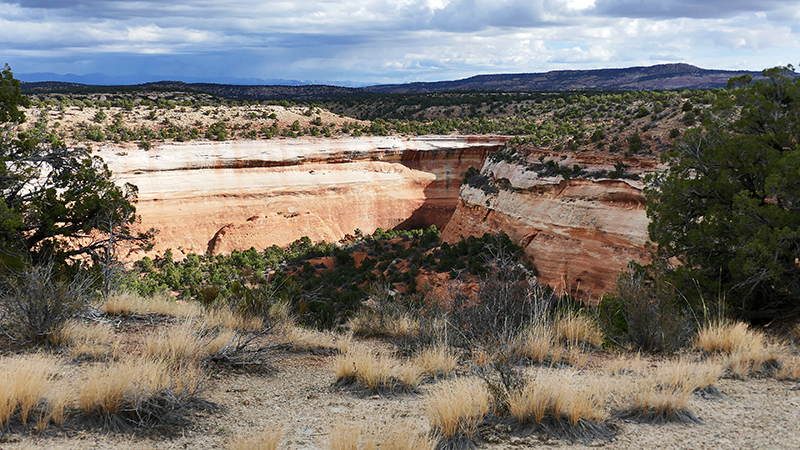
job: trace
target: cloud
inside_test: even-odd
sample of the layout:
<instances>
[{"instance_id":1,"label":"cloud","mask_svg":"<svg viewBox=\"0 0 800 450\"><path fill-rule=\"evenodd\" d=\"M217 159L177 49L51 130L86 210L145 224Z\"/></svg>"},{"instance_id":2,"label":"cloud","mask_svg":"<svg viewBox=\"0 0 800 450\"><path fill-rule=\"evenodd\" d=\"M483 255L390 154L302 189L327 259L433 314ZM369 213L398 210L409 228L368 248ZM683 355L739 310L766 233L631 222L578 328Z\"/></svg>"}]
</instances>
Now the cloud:
<instances>
[{"instance_id":1,"label":"cloud","mask_svg":"<svg viewBox=\"0 0 800 450\"><path fill-rule=\"evenodd\" d=\"M794 0L732 0L726 1L666 0L658 2L635 0L312 0L304 2L284 0L220 0L126 1L72 0L0 0L0 48L15 72L99 73L148 73L171 78L213 76L302 79L319 81L346 80L393 82L461 78L480 73L517 72L614 67L681 61L711 68L740 68L745 60L755 70L796 59L800 45L800 5Z\"/></svg>"},{"instance_id":2,"label":"cloud","mask_svg":"<svg viewBox=\"0 0 800 450\"><path fill-rule=\"evenodd\" d=\"M597 0L593 12L603 16L658 19L669 18L693 18L697 19L724 18L744 14L750 14L758 12L772 11L787 5L796 5L796 0L761 0L757 1L749 0L661 0L657 1L645 0Z\"/></svg>"}]
</instances>

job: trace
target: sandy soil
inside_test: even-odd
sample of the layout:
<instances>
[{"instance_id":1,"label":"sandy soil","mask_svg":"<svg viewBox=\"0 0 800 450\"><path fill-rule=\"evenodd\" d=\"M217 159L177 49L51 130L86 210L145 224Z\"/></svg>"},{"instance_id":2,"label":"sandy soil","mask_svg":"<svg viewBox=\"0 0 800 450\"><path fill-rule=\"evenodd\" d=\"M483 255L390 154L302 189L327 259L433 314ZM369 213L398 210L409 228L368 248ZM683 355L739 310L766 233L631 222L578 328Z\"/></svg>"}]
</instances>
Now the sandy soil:
<instances>
[{"instance_id":1,"label":"sandy soil","mask_svg":"<svg viewBox=\"0 0 800 450\"><path fill-rule=\"evenodd\" d=\"M167 435L143 431L131 433L111 433L50 428L42 435L7 434L0 439L0 450L37 448L60 449L102 448L107 449L197 449L224 448L233 436L245 436L276 427L282 428L286 436L280 448L297 449L329 449L327 439L334 424L355 423L378 435L390 427L400 427L420 434L430 429L425 412L423 393L436 384L422 385L418 394L362 395L335 387L331 363L336 356L329 354L300 353L288 355L276 365L273 374L253 375L222 372L214 376L208 384L207 399L219 405L220 409L195 412L190 425ZM544 445L554 448L661 449L734 449L749 448L772 449L800 448L800 385L794 382L759 379L739 380L723 379L716 384L724 395L722 399L708 399L697 396L692 399L691 408L704 423L699 425L653 425L614 420L619 432L612 441L578 444L561 441L538 434L524 436L498 432L489 427L481 432L488 442L480 442L480 448L504 450ZM600 375L611 356L603 351L590 354L588 365L575 376ZM390 353L393 349L383 342L358 340L350 345L366 345ZM128 330L132 338L155 330L140 325ZM646 364L652 368L662 364L663 360L652 358Z\"/></svg>"}]
</instances>

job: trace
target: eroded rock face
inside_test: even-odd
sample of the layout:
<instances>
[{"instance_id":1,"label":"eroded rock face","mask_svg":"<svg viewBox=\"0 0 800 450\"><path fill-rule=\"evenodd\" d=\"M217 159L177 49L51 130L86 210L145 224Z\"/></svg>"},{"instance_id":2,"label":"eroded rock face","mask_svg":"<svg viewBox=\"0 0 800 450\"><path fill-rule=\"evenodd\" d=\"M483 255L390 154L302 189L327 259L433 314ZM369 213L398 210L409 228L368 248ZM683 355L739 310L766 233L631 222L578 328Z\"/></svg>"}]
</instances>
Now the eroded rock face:
<instances>
[{"instance_id":1,"label":"eroded rock face","mask_svg":"<svg viewBox=\"0 0 800 450\"><path fill-rule=\"evenodd\" d=\"M434 224L443 229L456 207L460 184L468 167L481 167L488 154L502 147L506 138L438 137L401 137L337 139L307 139L187 143L158 146L149 151L131 147L104 147L100 153L120 183L131 182L139 187L138 211L144 228L157 228L156 251L181 248L185 253L218 253L288 244L306 235L313 241L335 241L358 228L369 234L377 228L417 228Z\"/></svg>"},{"instance_id":2,"label":"eroded rock face","mask_svg":"<svg viewBox=\"0 0 800 450\"><path fill-rule=\"evenodd\" d=\"M540 178L536 173L517 163L487 161L481 172L489 177L499 189L498 193L463 185L457 209L443 233L443 239L453 243L463 236L476 236L503 231L524 248L527 256L532 258L539 273L539 282L550 285L559 293L567 293L588 301L596 301L605 293L615 289L615 280L631 260L646 261L648 254L644 246L648 242L647 227L649 221L646 216L641 181L606 179L578 179L565 180L561 177ZM570 160L570 165L578 161Z\"/></svg>"}]
</instances>

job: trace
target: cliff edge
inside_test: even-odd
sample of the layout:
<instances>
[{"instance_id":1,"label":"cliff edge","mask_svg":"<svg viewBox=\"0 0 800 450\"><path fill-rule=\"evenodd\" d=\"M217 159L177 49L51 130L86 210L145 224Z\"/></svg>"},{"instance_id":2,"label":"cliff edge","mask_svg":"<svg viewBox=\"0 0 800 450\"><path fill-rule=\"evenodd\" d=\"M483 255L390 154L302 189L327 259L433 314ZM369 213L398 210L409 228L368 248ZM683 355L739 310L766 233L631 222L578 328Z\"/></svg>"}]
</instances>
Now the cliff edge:
<instances>
[{"instance_id":1,"label":"cliff edge","mask_svg":"<svg viewBox=\"0 0 800 450\"><path fill-rule=\"evenodd\" d=\"M448 242L458 241L462 236L479 236L485 233L505 232L516 243L523 247L527 257L532 259L538 271L539 282L552 286L558 293L566 293L590 302L596 301L605 293L615 289L615 280L631 260L647 261L648 224L641 175L660 168L654 158L631 160L627 163L634 172L626 174L627 178L610 178L594 175L602 174L618 160L614 156L585 153L557 154L542 152L540 162L554 161L561 167L582 166L583 177L544 174L526 160L487 159L479 175L482 186L473 182L462 185L456 210L441 237Z\"/></svg>"}]
</instances>

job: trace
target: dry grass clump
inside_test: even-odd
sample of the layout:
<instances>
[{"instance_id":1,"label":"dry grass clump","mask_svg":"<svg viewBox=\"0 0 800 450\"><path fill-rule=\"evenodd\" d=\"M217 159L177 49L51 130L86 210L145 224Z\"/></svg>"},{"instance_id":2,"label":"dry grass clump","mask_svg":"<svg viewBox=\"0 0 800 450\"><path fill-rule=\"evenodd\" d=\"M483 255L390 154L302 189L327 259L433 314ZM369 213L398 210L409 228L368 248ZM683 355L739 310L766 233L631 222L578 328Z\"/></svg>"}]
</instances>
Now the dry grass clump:
<instances>
[{"instance_id":1,"label":"dry grass clump","mask_svg":"<svg viewBox=\"0 0 800 450\"><path fill-rule=\"evenodd\" d=\"M392 426L381 435L371 432L365 432L364 427L356 424L346 424L342 422L338 422L332 427L326 447L332 450L375 450L379 448L383 450L434 450L435 443L429 436L409 431L414 427L409 423Z\"/></svg>"},{"instance_id":2,"label":"dry grass clump","mask_svg":"<svg viewBox=\"0 0 800 450\"><path fill-rule=\"evenodd\" d=\"M768 347L763 333L749 329L747 324L741 322L733 323L725 321L717 321L706 325L698 333L694 340L694 347L708 353L723 354L725 358L728 374L735 378L744 378L755 375L773 375L780 366L777 353Z\"/></svg>"},{"instance_id":3,"label":"dry grass clump","mask_svg":"<svg viewBox=\"0 0 800 450\"><path fill-rule=\"evenodd\" d=\"M736 353L748 353L765 347L765 339L763 334L750 329L747 324L741 322L733 323L725 321L716 321L703 326L696 336L693 343L694 347L709 353L720 353L729 355Z\"/></svg>"},{"instance_id":4,"label":"dry grass clump","mask_svg":"<svg viewBox=\"0 0 800 450\"><path fill-rule=\"evenodd\" d=\"M373 393L379 390L392 390L398 383L395 370L397 362L393 359L383 355L375 355L367 349L360 347L348 349L347 353L337 356L333 363L335 376L339 385L351 385L357 383Z\"/></svg>"},{"instance_id":5,"label":"dry grass clump","mask_svg":"<svg viewBox=\"0 0 800 450\"><path fill-rule=\"evenodd\" d=\"M241 436L230 439L225 448L229 450L278 450L280 441L283 439L283 429L279 427L280 428L265 430L250 436Z\"/></svg>"},{"instance_id":6,"label":"dry grass clump","mask_svg":"<svg viewBox=\"0 0 800 450\"><path fill-rule=\"evenodd\" d=\"M44 355L34 355L26 357L12 359L0 369L0 428L4 428L13 419L17 419L25 426L30 415L42 405L45 399L45 394L51 382L56 362L52 357Z\"/></svg>"},{"instance_id":7,"label":"dry grass clump","mask_svg":"<svg viewBox=\"0 0 800 450\"><path fill-rule=\"evenodd\" d=\"M408 360L403 361L381 354L377 355L363 347L351 347L334 359L333 366L337 384L341 386L350 386L359 385L372 392L400 389L413 391L427 378L434 378L440 375L449 376L454 372L458 359L447 346L441 345L425 349L416 356Z\"/></svg>"},{"instance_id":8,"label":"dry grass clump","mask_svg":"<svg viewBox=\"0 0 800 450\"><path fill-rule=\"evenodd\" d=\"M620 395L619 416L647 423L664 423L668 422L689 423L703 423L688 406L694 394L701 394L705 397L718 397L722 395L715 386L724 370L724 364L716 360L697 362L691 362L685 359L668 362L655 372L649 374L644 378L628 384L621 391Z\"/></svg>"},{"instance_id":9,"label":"dry grass clump","mask_svg":"<svg viewBox=\"0 0 800 450\"><path fill-rule=\"evenodd\" d=\"M380 314L369 308L365 308L349 319L347 323L347 327L354 335L369 336L385 336L397 338L408 338L416 336L420 333L421 329L420 321L408 313L393 315Z\"/></svg>"},{"instance_id":10,"label":"dry grass clump","mask_svg":"<svg viewBox=\"0 0 800 450\"><path fill-rule=\"evenodd\" d=\"M658 377L662 386L670 387L683 390L692 393L699 393L708 396L721 396L721 392L714 386L722 375L724 370L723 365L717 361L708 361L697 363L693 363L683 359L669 363L658 371Z\"/></svg>"},{"instance_id":11,"label":"dry grass clump","mask_svg":"<svg viewBox=\"0 0 800 450\"><path fill-rule=\"evenodd\" d=\"M436 442L431 437L426 434L410 432L413 427L409 424L403 424L390 428L381 439L380 450L434 450Z\"/></svg>"},{"instance_id":12,"label":"dry grass clump","mask_svg":"<svg viewBox=\"0 0 800 450\"><path fill-rule=\"evenodd\" d=\"M211 350L201 338L202 328L195 321L187 321L178 325L163 330L157 335L148 339L145 343L144 353L148 357L165 361L176 366L196 365L203 357L208 355ZM222 345L222 338L213 345L218 350Z\"/></svg>"},{"instance_id":13,"label":"dry grass clump","mask_svg":"<svg viewBox=\"0 0 800 450\"><path fill-rule=\"evenodd\" d=\"M231 308L223 306L207 310L202 315L203 327L207 329L221 329L233 331L254 331L261 330L264 326L264 321L262 317L242 314L234 311Z\"/></svg>"},{"instance_id":14,"label":"dry grass clump","mask_svg":"<svg viewBox=\"0 0 800 450\"><path fill-rule=\"evenodd\" d=\"M110 298L100 305L99 308L104 314L115 316L129 316L135 314L145 315L150 314L156 314L177 317L199 317L203 312L202 306L194 302L189 302L177 301L171 298L168 294L164 293L154 295L151 299L146 299L138 295L128 292L116 292L111 295Z\"/></svg>"},{"instance_id":15,"label":"dry grass clump","mask_svg":"<svg viewBox=\"0 0 800 450\"><path fill-rule=\"evenodd\" d=\"M436 377L440 375L448 378L454 371L458 362L458 357L448 345L441 344L434 346L425 348L411 359L412 364L420 367L425 375L432 377Z\"/></svg>"},{"instance_id":16,"label":"dry grass clump","mask_svg":"<svg viewBox=\"0 0 800 450\"><path fill-rule=\"evenodd\" d=\"M109 358L116 359L119 355L121 344L119 336L107 325L100 323L86 323L76 320L70 320L51 336L51 342L55 345L67 348L67 353L72 360L85 359L99 360Z\"/></svg>"},{"instance_id":17,"label":"dry grass clump","mask_svg":"<svg viewBox=\"0 0 800 450\"><path fill-rule=\"evenodd\" d=\"M352 339L352 333L343 334L339 334L314 330L305 328L295 325L293 321L279 324L276 328L276 332L279 340L286 346L288 350L300 352L326 350L334 350L340 353L346 352Z\"/></svg>"},{"instance_id":18,"label":"dry grass clump","mask_svg":"<svg viewBox=\"0 0 800 450\"><path fill-rule=\"evenodd\" d=\"M575 379L574 374L551 369L539 371L532 380L528 380L523 388L511 394L508 401L509 413L521 424L535 424L554 436L574 440L608 439L614 435L614 430L604 423L610 418L606 405L610 396L609 388L605 382L599 379L583 377L579 380Z\"/></svg>"},{"instance_id":19,"label":"dry grass clump","mask_svg":"<svg viewBox=\"0 0 800 450\"><path fill-rule=\"evenodd\" d=\"M527 360L540 365L555 365L560 363L570 365L578 368L585 366L589 356L583 351L579 345L571 345L565 346L558 340L553 332L546 329L539 329L537 330L528 330L517 336L513 342L511 348L511 353L514 357Z\"/></svg>"},{"instance_id":20,"label":"dry grass clump","mask_svg":"<svg viewBox=\"0 0 800 450\"><path fill-rule=\"evenodd\" d=\"M359 443L363 441L363 427L356 424L346 424L339 422L333 426L329 435L329 448L332 450L359 450ZM371 439L367 438L366 446L372 450L374 446Z\"/></svg>"},{"instance_id":21,"label":"dry grass clump","mask_svg":"<svg viewBox=\"0 0 800 450\"><path fill-rule=\"evenodd\" d=\"M543 363L551 353L551 350L556 346L556 337L552 329L544 325L538 325L528 329L516 337L512 345L512 352L516 357L529 359L539 364Z\"/></svg>"},{"instance_id":22,"label":"dry grass clump","mask_svg":"<svg viewBox=\"0 0 800 450\"><path fill-rule=\"evenodd\" d=\"M565 363L577 367L582 367L586 364L588 357L583 351L584 348L602 344L602 334L595 322L585 316L573 314L560 316L553 324L539 323L529 327L513 339L511 346L511 354L516 358L525 359L537 364L551 364Z\"/></svg>"},{"instance_id":23,"label":"dry grass clump","mask_svg":"<svg viewBox=\"0 0 800 450\"><path fill-rule=\"evenodd\" d=\"M688 406L695 392L715 396L721 395L714 386L723 370L723 365L713 361L698 363L692 363L685 360L678 360L670 363L643 378L622 386L620 390L617 410L620 417L647 423L665 423L669 422L686 423L703 423Z\"/></svg>"},{"instance_id":24,"label":"dry grass clump","mask_svg":"<svg viewBox=\"0 0 800 450\"><path fill-rule=\"evenodd\" d=\"M469 440L476 434L478 426L492 409L492 400L484 382L476 378L460 378L454 380L446 381L425 395L426 411L433 431L448 441L454 443L465 439ZM445 442L444 447L449 446Z\"/></svg>"},{"instance_id":25,"label":"dry grass clump","mask_svg":"<svg viewBox=\"0 0 800 450\"><path fill-rule=\"evenodd\" d=\"M266 372L272 369L271 364L282 356L286 343L281 335L268 328L258 331L241 331L225 329L207 329L199 321L188 320L180 324L164 329L156 335L149 338L144 344L144 355L150 358L164 361L174 367L195 366L203 364L213 364L219 367L256 372Z\"/></svg>"},{"instance_id":26,"label":"dry grass clump","mask_svg":"<svg viewBox=\"0 0 800 450\"><path fill-rule=\"evenodd\" d=\"M205 378L198 367L188 366L177 367L164 360L155 360L148 358L138 358L113 363L107 366L95 366L90 371L86 379L77 392L77 404L80 412L86 416L99 415L109 428L120 428L126 425L143 426L170 423L181 423L183 414L188 407L198 402Z\"/></svg>"},{"instance_id":27,"label":"dry grass clump","mask_svg":"<svg viewBox=\"0 0 800 450\"><path fill-rule=\"evenodd\" d=\"M553 331L555 335L560 341L568 346L573 347L580 345L596 347L602 346L603 340L603 334L597 322L586 315L574 313L565 313L557 316L553 324Z\"/></svg>"},{"instance_id":28,"label":"dry grass clump","mask_svg":"<svg viewBox=\"0 0 800 450\"><path fill-rule=\"evenodd\" d=\"M800 380L800 356L796 355L792 355L787 357L782 358L780 367L775 374L775 378L779 380L787 380L796 381Z\"/></svg>"},{"instance_id":29,"label":"dry grass clump","mask_svg":"<svg viewBox=\"0 0 800 450\"><path fill-rule=\"evenodd\" d=\"M631 374L643 374L646 363L640 352L638 352L631 356L626 354L619 354L609 362L605 368L605 373L611 376Z\"/></svg>"},{"instance_id":30,"label":"dry grass clump","mask_svg":"<svg viewBox=\"0 0 800 450\"><path fill-rule=\"evenodd\" d=\"M689 408L689 403L692 397L692 392L682 386L676 386L665 384L656 376L651 375L628 386L619 409L619 416L631 420L647 423L665 423L669 422L686 423L701 423L700 419Z\"/></svg>"}]
</instances>

